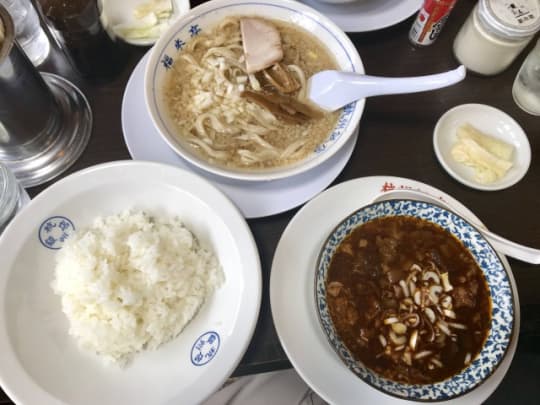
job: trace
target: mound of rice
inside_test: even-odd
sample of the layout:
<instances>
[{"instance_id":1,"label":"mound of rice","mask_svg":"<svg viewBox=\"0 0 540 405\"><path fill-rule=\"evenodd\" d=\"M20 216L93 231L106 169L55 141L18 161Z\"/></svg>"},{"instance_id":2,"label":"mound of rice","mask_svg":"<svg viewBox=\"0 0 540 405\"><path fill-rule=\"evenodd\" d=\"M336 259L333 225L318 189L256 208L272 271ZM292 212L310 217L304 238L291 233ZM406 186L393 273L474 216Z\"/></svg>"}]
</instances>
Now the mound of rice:
<instances>
[{"instance_id":1,"label":"mound of rice","mask_svg":"<svg viewBox=\"0 0 540 405\"><path fill-rule=\"evenodd\" d=\"M144 349L153 349L177 336L198 311L207 297L224 282L223 272L215 256L200 246L195 236L176 218L163 219L151 217L143 212L126 211L117 215L97 218L90 228L76 232L58 253L53 284L53 291L61 297L63 311L68 317L70 324L69 334L74 336L82 347L102 355L105 361L123 365L130 360L133 354Z\"/></svg>"}]
</instances>

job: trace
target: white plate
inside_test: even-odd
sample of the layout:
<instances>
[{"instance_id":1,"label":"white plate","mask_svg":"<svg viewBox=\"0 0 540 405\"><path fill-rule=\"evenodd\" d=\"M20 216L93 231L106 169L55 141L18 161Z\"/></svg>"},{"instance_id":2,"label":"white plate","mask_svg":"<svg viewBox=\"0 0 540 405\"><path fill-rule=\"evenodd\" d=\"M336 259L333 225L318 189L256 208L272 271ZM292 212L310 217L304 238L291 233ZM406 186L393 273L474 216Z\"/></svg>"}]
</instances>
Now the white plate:
<instances>
[{"instance_id":1,"label":"white plate","mask_svg":"<svg viewBox=\"0 0 540 405\"><path fill-rule=\"evenodd\" d=\"M118 24L133 24L138 22L133 15L133 10L141 4L150 2L153 0L100 0L101 2L102 13L101 18L103 24L108 30L112 30L112 26ZM190 10L190 4L189 0L172 0L173 12L169 20L170 21L186 13ZM130 38L121 37L124 41L133 45L148 46L154 44L158 38L128 39Z\"/></svg>"},{"instance_id":2,"label":"white plate","mask_svg":"<svg viewBox=\"0 0 540 405\"><path fill-rule=\"evenodd\" d=\"M231 199L235 203L246 218L254 218L272 215L291 209L305 202L327 187L340 173L348 161L356 143L358 132L331 158L319 166L305 173L285 179L272 181L258 182L236 180L220 177L201 170L190 164L179 156L164 142L154 126L146 109L144 99L144 71L150 54L146 54L135 68L128 83L124 94L122 108L122 124L125 142L133 159L153 161L166 163L190 170L208 179Z\"/></svg>"},{"instance_id":3,"label":"white plate","mask_svg":"<svg viewBox=\"0 0 540 405\"><path fill-rule=\"evenodd\" d=\"M394 177L367 177L344 182L323 192L303 207L290 222L279 241L272 264L270 284L270 297L273 320L282 345L294 367L310 387L329 403L343 405L358 404L359 399L366 404L391 404L408 402L382 393L361 380L346 367L329 344L317 317L313 290L316 265L320 249L326 238L338 223L355 210L373 201L375 197L384 192L396 188L417 189L442 199L446 202L478 220L467 208L448 195L428 185L407 179ZM509 367L516 349L518 336L515 332L505 357L493 375L476 389L465 395L452 400L452 404L478 404L487 399L499 384ZM501 256L511 281L515 302L515 331L519 331L520 319L519 300L514 278L506 258Z\"/></svg>"},{"instance_id":4,"label":"white plate","mask_svg":"<svg viewBox=\"0 0 540 405\"><path fill-rule=\"evenodd\" d=\"M0 256L3 262L0 277L0 343L0 385L17 404L75 404L79 405L156 404L187 404L198 403L219 388L239 363L250 341L258 316L261 294L261 274L257 248L245 220L231 202L211 184L192 173L171 166L155 163L126 161L98 165L73 174L55 183L36 197L14 218L0 238ZM89 225L95 217L117 213L128 208L141 209L151 213L179 216L205 247L217 254L227 280L210 298L177 338L155 350L139 353L128 367L105 366L97 355L80 350L72 337L68 335L68 322L61 310L60 298L51 290L56 249L62 246L61 235ZM209 332L214 334L212 342L203 336Z\"/></svg>"},{"instance_id":5,"label":"white plate","mask_svg":"<svg viewBox=\"0 0 540 405\"><path fill-rule=\"evenodd\" d=\"M531 148L526 134L517 122L505 112L490 106L481 104L465 104L454 107L441 116L436 125L434 131L433 145L438 160L448 173L458 181L472 188L489 191L499 190L510 187L522 179L528 170L531 160ZM514 146L515 148L513 166L504 177L491 184L481 184L474 178L474 169L457 162L451 157L451 150L457 139L456 132L457 128L465 123L469 123L479 130Z\"/></svg>"},{"instance_id":6,"label":"white plate","mask_svg":"<svg viewBox=\"0 0 540 405\"><path fill-rule=\"evenodd\" d=\"M302 0L302 2L314 8L332 20L342 29L347 32L365 32L385 28L401 22L419 10L423 2L422 0L357 0L351 3L343 4L330 4L315 0Z\"/></svg>"}]
</instances>

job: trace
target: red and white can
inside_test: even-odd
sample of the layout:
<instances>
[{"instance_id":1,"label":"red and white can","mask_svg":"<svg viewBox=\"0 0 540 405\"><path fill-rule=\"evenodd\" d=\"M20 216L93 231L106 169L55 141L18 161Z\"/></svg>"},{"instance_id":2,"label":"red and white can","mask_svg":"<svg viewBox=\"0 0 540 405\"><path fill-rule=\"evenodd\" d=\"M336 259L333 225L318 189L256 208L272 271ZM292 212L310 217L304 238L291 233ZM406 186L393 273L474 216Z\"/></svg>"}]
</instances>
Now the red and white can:
<instances>
[{"instance_id":1,"label":"red and white can","mask_svg":"<svg viewBox=\"0 0 540 405\"><path fill-rule=\"evenodd\" d=\"M423 46L432 44L435 41L448 17L457 0L425 0L425 1L414 22L409 33L409 40L415 45L421 45Z\"/></svg>"}]
</instances>

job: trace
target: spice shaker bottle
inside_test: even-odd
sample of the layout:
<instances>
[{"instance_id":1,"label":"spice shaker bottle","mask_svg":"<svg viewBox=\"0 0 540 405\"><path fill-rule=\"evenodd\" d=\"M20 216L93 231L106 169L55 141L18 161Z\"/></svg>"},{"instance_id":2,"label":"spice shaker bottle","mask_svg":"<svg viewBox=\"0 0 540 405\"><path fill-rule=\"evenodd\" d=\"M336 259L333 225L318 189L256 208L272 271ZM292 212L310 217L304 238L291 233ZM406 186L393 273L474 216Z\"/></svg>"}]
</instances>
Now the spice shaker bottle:
<instances>
[{"instance_id":1,"label":"spice shaker bottle","mask_svg":"<svg viewBox=\"0 0 540 405\"><path fill-rule=\"evenodd\" d=\"M504 71L515 59L540 29L540 0L518 0L514 1L496 0L480 0L474 8L455 38L453 48L454 54L458 61L467 67L470 71L484 75L493 75Z\"/></svg>"},{"instance_id":2,"label":"spice shaker bottle","mask_svg":"<svg viewBox=\"0 0 540 405\"><path fill-rule=\"evenodd\" d=\"M89 78L105 78L116 74L122 66L122 53L116 43L109 37L100 20L100 11L96 0L37 0L41 9L44 19L55 37L63 47L72 63L82 76Z\"/></svg>"},{"instance_id":3,"label":"spice shaker bottle","mask_svg":"<svg viewBox=\"0 0 540 405\"><path fill-rule=\"evenodd\" d=\"M540 38L534 47L524 61L515 79L512 90L512 93L514 100L518 106L528 113L535 115L540 115Z\"/></svg>"},{"instance_id":4,"label":"spice shaker bottle","mask_svg":"<svg viewBox=\"0 0 540 405\"><path fill-rule=\"evenodd\" d=\"M432 44L438 36L447 19L457 0L425 0L423 5L418 14L413 24L409 33L409 39L413 45L418 45L423 46Z\"/></svg>"}]
</instances>

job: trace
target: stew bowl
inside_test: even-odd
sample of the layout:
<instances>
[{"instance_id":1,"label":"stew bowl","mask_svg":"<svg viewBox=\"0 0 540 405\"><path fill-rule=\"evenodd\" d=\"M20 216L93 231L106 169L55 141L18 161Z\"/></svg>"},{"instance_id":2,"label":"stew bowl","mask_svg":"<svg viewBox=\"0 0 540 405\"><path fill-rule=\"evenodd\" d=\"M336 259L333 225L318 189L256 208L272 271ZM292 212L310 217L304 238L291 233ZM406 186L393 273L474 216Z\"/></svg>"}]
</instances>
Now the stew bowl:
<instances>
[{"instance_id":1,"label":"stew bowl","mask_svg":"<svg viewBox=\"0 0 540 405\"><path fill-rule=\"evenodd\" d=\"M463 395L479 386L495 371L505 355L514 333L514 300L509 277L497 253L478 231L464 219L451 211L434 204L412 200L388 200L374 203L359 209L339 223L323 244L315 271L315 302L320 323L330 345L345 365L364 382L387 394L408 400L423 401L444 401ZM413 217L436 225L452 235L451 239L468 251L469 263L476 262L485 280L487 303L485 311L490 314L490 321L484 323L485 337L477 355L466 355L461 370L441 379L433 378L433 382L421 382L399 378L388 379L381 370L376 371L354 356L335 326L344 320L337 309L336 303L343 285L329 282L329 269L338 252L343 255L342 242L351 243L352 239L346 239L357 227L375 220L389 217ZM458 296L470 282L470 278L464 279L454 269L447 266L448 259L441 253L442 260L431 263L434 275L419 271L411 280L410 274L416 264L400 267L397 274L404 274L403 279L392 281L389 269L378 263L382 277L389 279L388 284L378 281L379 294L384 297L383 289L397 286L395 303L386 304L383 299L379 300L379 306L374 314L382 313L377 327L377 332L364 331L357 319L367 319L369 310L367 303L363 308L354 296L347 296L352 289L347 290L342 296L351 300L344 305L353 305L352 315L349 320L358 331L357 341L364 340L366 346L400 365L401 370L411 370L411 359L421 359L423 355L437 357L436 351L425 350L427 342L420 353L422 341L439 341L439 335L446 334L442 339L446 347L462 345L459 333L461 310ZM431 360L427 357L423 366L413 363L417 369L443 367L439 357ZM375 234L375 250L379 256L383 254L377 238L384 236L377 230ZM445 288L434 287L438 297L431 298L431 283L435 281ZM357 271L374 265L362 265L342 271L346 273ZM352 284L359 294L366 294L367 288L362 292L362 283ZM403 311L420 314L420 318L403 317ZM427 255L417 257L422 267L427 266ZM400 328L408 325L407 331L401 331L392 324L399 322L394 317L399 318ZM358 249L365 248L369 242L364 240L357 243ZM408 232L399 242L417 237ZM424 326L431 329L431 334L421 331ZM474 292L475 301L481 295ZM400 288L402 280L407 287ZM398 346L398 338L404 341ZM350 255L359 255L358 250ZM411 287L410 280L417 285ZM422 270L419 266L413 271ZM388 367L388 362L382 367Z\"/></svg>"}]
</instances>

